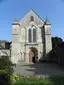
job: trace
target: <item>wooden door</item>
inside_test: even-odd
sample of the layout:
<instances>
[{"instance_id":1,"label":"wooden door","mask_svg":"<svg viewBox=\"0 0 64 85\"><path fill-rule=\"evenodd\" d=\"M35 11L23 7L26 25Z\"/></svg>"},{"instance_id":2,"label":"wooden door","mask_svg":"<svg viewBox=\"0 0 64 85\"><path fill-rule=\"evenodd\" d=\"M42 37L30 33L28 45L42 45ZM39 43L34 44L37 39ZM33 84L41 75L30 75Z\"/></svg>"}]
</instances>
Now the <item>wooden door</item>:
<instances>
[{"instance_id":1,"label":"wooden door","mask_svg":"<svg viewBox=\"0 0 64 85\"><path fill-rule=\"evenodd\" d=\"M34 52L32 51L30 51L29 54L29 62L33 63L32 62L32 60L34 56Z\"/></svg>"}]
</instances>

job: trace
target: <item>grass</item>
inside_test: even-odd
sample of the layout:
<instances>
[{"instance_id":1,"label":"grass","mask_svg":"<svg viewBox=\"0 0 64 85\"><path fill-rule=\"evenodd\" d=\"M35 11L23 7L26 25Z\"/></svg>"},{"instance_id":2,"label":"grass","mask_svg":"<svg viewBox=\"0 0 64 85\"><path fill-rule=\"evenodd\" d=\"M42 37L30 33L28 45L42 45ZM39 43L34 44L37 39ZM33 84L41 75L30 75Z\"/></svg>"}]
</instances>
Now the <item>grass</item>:
<instances>
[{"instance_id":1,"label":"grass","mask_svg":"<svg viewBox=\"0 0 64 85\"><path fill-rule=\"evenodd\" d=\"M13 85L64 85L64 77L50 77L48 78L21 78L21 79L16 81Z\"/></svg>"}]
</instances>

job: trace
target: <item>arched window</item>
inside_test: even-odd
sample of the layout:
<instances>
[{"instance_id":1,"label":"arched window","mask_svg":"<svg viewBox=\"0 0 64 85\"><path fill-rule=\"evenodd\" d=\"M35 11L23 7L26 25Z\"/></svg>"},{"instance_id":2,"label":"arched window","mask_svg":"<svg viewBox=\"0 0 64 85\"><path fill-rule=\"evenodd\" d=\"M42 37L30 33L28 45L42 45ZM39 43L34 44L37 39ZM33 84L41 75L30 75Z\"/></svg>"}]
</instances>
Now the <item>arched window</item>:
<instances>
[{"instance_id":1,"label":"arched window","mask_svg":"<svg viewBox=\"0 0 64 85\"><path fill-rule=\"evenodd\" d=\"M33 42L36 42L36 29L34 27L33 32Z\"/></svg>"},{"instance_id":2,"label":"arched window","mask_svg":"<svg viewBox=\"0 0 64 85\"><path fill-rule=\"evenodd\" d=\"M34 17L32 15L30 18L30 21L34 21Z\"/></svg>"},{"instance_id":3,"label":"arched window","mask_svg":"<svg viewBox=\"0 0 64 85\"><path fill-rule=\"evenodd\" d=\"M29 29L28 32L28 38L29 42L32 42L32 37L31 39L32 35L31 37L32 33L31 35L31 29Z\"/></svg>"}]
</instances>

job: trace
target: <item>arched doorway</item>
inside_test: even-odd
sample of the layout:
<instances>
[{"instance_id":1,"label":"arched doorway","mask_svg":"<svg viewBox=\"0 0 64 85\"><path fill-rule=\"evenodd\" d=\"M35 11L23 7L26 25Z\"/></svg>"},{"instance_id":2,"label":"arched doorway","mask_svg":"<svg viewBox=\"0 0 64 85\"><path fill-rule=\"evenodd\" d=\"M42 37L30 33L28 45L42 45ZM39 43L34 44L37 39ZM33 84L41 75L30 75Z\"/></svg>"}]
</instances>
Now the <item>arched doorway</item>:
<instances>
[{"instance_id":1,"label":"arched doorway","mask_svg":"<svg viewBox=\"0 0 64 85\"><path fill-rule=\"evenodd\" d=\"M38 57L38 52L36 48L32 47L31 46L29 53L29 62L31 63L35 63L37 61Z\"/></svg>"}]
</instances>

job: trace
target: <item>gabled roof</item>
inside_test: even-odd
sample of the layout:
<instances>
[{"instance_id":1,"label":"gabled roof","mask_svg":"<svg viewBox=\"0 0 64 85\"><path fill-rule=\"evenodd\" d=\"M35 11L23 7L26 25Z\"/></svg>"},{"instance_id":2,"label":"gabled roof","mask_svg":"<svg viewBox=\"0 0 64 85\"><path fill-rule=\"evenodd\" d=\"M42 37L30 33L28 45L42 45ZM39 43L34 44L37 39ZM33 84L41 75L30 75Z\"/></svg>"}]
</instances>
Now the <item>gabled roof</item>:
<instances>
[{"instance_id":1,"label":"gabled roof","mask_svg":"<svg viewBox=\"0 0 64 85\"><path fill-rule=\"evenodd\" d=\"M30 13L32 11L33 12L44 22L40 16L32 9L31 8Z\"/></svg>"},{"instance_id":2,"label":"gabled roof","mask_svg":"<svg viewBox=\"0 0 64 85\"><path fill-rule=\"evenodd\" d=\"M39 16L39 15L32 10L30 10L25 16L19 23L22 25L25 24L23 25L28 25L30 21L30 16L33 16L34 18L34 23L35 21L37 25L40 24L44 24L44 22Z\"/></svg>"}]
</instances>

